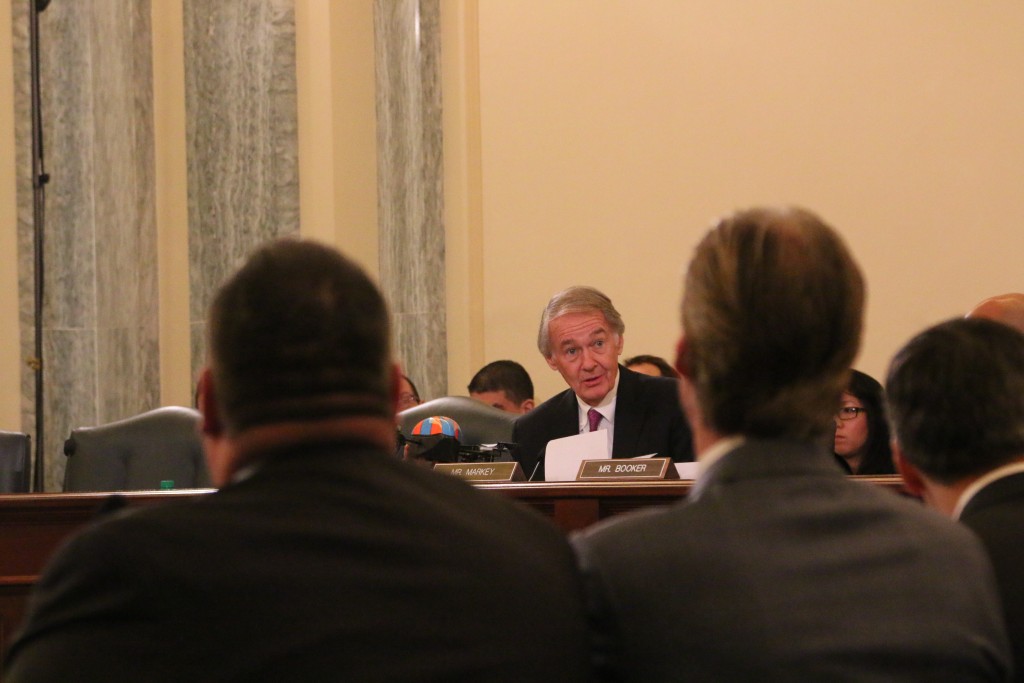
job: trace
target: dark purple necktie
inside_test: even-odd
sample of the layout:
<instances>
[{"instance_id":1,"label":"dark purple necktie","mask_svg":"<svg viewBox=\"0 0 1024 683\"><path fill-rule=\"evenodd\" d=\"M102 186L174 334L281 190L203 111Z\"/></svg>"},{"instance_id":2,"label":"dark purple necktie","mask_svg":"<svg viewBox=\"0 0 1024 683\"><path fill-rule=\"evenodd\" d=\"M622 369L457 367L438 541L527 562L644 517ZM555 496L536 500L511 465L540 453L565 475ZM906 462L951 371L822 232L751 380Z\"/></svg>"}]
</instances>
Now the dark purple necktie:
<instances>
[{"instance_id":1,"label":"dark purple necktie","mask_svg":"<svg viewBox=\"0 0 1024 683\"><path fill-rule=\"evenodd\" d=\"M601 413L595 409L591 408L588 412L589 430L591 432L597 431L597 429L601 421L602 417Z\"/></svg>"}]
</instances>

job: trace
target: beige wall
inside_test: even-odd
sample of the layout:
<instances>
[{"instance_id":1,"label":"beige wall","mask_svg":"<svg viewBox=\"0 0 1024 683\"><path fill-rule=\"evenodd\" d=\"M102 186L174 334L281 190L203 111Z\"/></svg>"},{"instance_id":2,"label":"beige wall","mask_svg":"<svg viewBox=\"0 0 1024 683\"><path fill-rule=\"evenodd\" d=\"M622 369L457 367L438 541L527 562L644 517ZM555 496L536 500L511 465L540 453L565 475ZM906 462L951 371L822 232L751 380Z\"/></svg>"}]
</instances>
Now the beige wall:
<instances>
[{"instance_id":1,"label":"beige wall","mask_svg":"<svg viewBox=\"0 0 1024 683\"><path fill-rule=\"evenodd\" d=\"M377 212L373 0L354 0L340 3L329 0L296 0L296 29L299 132L300 193L300 222L302 235L338 246L375 276L379 273L377 240Z\"/></svg>"},{"instance_id":2,"label":"beige wall","mask_svg":"<svg viewBox=\"0 0 1024 683\"><path fill-rule=\"evenodd\" d=\"M857 366L879 377L895 349L920 327L960 313L988 294L1022 289L1020 255L1024 250L1024 79L1024 4L1014 0L973 3L897 0L864 4L861 0L703 1L488 0L479 4L478 41L483 340L484 361L507 357L525 362L543 398L565 386L535 350L534 337L540 310L554 291L577 282L596 285L611 296L627 321L625 354L648 352L670 356L675 342L682 272L696 242L714 217L747 205L797 203L818 211L844 234L865 271L870 286L865 343ZM467 378L451 378L453 389L463 390Z\"/></svg>"},{"instance_id":3,"label":"beige wall","mask_svg":"<svg viewBox=\"0 0 1024 683\"><path fill-rule=\"evenodd\" d=\"M160 404L189 406L193 404L193 383L190 354L188 216L187 179L183 13L182 0L162 0L152 3L154 122L155 196L156 208L160 342Z\"/></svg>"},{"instance_id":4,"label":"beige wall","mask_svg":"<svg viewBox=\"0 0 1024 683\"><path fill-rule=\"evenodd\" d=\"M563 383L544 363L533 345L537 318L549 295L568 284L589 283L607 290L627 319L626 352L670 355L676 335L680 276L695 243L713 218L736 207L760 203L800 203L817 210L842 231L865 269L870 287L867 333L859 367L879 376L894 350L920 327L959 313L990 293L1023 289L1018 261L1024 246L1024 81L1024 5L1014 0L968 3L903 0L865 4L851 0L722 1L444 0L442 7L450 392L463 393L470 375L482 362L505 357L519 359L532 371L541 398L561 389ZM372 55L372 1L297 0L302 232L337 244L376 272L376 209ZM0 429L20 429L19 404L11 73L9 13L0 12L0 378ZM160 182L162 401L180 403L184 388L173 327L187 313L179 310L186 265L180 258L181 150L171 143L182 125L173 112L156 121ZM179 86L173 33L154 31L154 85L158 99ZM180 4L154 2L155 27Z\"/></svg>"},{"instance_id":5,"label":"beige wall","mask_svg":"<svg viewBox=\"0 0 1024 683\"><path fill-rule=\"evenodd\" d=\"M448 377L450 394L464 395L469 378L487 361L484 354L484 304L483 287L485 280L483 254L481 153L479 71L478 9L476 0L442 0L441 11L442 54L444 187L446 246L446 319L448 335Z\"/></svg>"},{"instance_id":6,"label":"beige wall","mask_svg":"<svg viewBox=\"0 0 1024 683\"><path fill-rule=\"evenodd\" d=\"M17 267L17 240L13 92L12 33L10 8L0 6L0 430L21 432L20 395L21 353L19 346L19 329Z\"/></svg>"}]
</instances>

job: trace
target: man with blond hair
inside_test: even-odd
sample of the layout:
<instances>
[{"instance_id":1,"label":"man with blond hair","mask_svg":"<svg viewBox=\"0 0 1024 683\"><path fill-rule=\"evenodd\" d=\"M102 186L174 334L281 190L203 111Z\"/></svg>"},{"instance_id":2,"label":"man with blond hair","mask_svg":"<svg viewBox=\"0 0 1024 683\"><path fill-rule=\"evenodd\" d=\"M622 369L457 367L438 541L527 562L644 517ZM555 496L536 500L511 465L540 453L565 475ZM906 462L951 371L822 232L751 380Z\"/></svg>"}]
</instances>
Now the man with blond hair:
<instances>
[{"instance_id":1,"label":"man with blond hair","mask_svg":"<svg viewBox=\"0 0 1024 683\"><path fill-rule=\"evenodd\" d=\"M861 337L864 291L861 273L838 235L817 216L802 209L748 209L723 219L697 246L686 277L677 365L681 374L680 397L692 427L701 474L688 500L664 509L620 516L583 532L574 539L590 590L596 659L610 679L654 683L661 681L996 681L1007 679L1010 659L991 569L979 543L968 531L889 491L844 477L831 454L833 423Z\"/></svg>"}]
</instances>

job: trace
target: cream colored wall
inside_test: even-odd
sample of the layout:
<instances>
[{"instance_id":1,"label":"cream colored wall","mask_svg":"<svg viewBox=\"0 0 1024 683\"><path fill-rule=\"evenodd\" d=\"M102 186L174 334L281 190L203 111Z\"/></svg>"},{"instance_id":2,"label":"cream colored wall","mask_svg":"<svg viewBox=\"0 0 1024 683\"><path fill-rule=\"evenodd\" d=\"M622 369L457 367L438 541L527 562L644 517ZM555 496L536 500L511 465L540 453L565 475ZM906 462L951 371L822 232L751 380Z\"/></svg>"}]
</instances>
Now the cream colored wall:
<instances>
[{"instance_id":1,"label":"cream colored wall","mask_svg":"<svg viewBox=\"0 0 1024 683\"><path fill-rule=\"evenodd\" d=\"M12 34L10 7L0 8L0 430L21 432L20 395L21 353L19 343L19 327L17 270L17 237L14 130Z\"/></svg>"},{"instance_id":2,"label":"cream colored wall","mask_svg":"<svg viewBox=\"0 0 1024 683\"><path fill-rule=\"evenodd\" d=\"M469 378L486 362L484 354L484 309L483 284L485 280L483 254L482 225L482 183L480 160L480 119L478 9L476 0L441 0L441 34L442 56L444 189L446 244L446 309L449 394L464 395Z\"/></svg>"},{"instance_id":3,"label":"cream colored wall","mask_svg":"<svg viewBox=\"0 0 1024 683\"><path fill-rule=\"evenodd\" d=\"M373 0L353 0L342 2L327 0L295 0L296 28L300 197L300 228L303 235L337 246L375 276L379 273L377 238L377 188Z\"/></svg>"},{"instance_id":4,"label":"cream colored wall","mask_svg":"<svg viewBox=\"0 0 1024 683\"><path fill-rule=\"evenodd\" d=\"M1018 190L1024 173L1024 5L1012 0L981 4L902 0L872 5L869 12L853 0L595 2L591 0L442 0L450 392L459 394L478 365L503 356L523 361L544 398L563 386L533 346L537 319L549 295L568 284L589 283L607 290L627 319L626 353L672 354L681 273L696 242L712 218L742 205L796 202L815 209L841 229L864 267L870 287L866 340L859 367L880 376L892 351L922 326L959 313L990 293L1022 289L1018 261L1024 242L1024 195ZM372 1L296 0L303 233L334 242L377 273ZM181 256L182 151L162 140L183 125L166 112L157 116L158 222L161 238L162 402L182 402L180 344L167 340L182 314L172 282L188 282ZM16 379L21 371L17 327L10 13L0 12L0 322L0 376ZM172 96L177 66L165 47L181 39L158 28L181 4L153 2L155 97ZM18 380L0 382L0 429L20 429Z\"/></svg>"},{"instance_id":5,"label":"cream colored wall","mask_svg":"<svg viewBox=\"0 0 1024 683\"><path fill-rule=\"evenodd\" d=\"M194 379L191 375L190 342L188 216L184 56L183 0L154 0L151 4L151 21L153 41L153 56L155 199L156 208L160 342L160 401L162 405L192 406Z\"/></svg>"},{"instance_id":6,"label":"cream colored wall","mask_svg":"<svg viewBox=\"0 0 1024 683\"><path fill-rule=\"evenodd\" d=\"M1024 40L1024 5L1016 0L969 3L899 0L866 4L857 0L703 0L699 1L489 0L468 4L477 14L479 101L479 187L482 285L479 289L484 361L505 357L525 362L543 399L565 386L535 350L534 336L540 312L552 292L577 282L598 286L611 296L627 321L625 354L649 352L670 357L676 337L681 274L696 243L714 217L747 205L797 203L815 209L842 232L865 271L869 286L866 336L858 367L880 377L893 351L921 327L962 312L987 294L1022 290L1020 256L1024 249ZM451 377L452 389L463 391L467 377Z\"/></svg>"}]
</instances>

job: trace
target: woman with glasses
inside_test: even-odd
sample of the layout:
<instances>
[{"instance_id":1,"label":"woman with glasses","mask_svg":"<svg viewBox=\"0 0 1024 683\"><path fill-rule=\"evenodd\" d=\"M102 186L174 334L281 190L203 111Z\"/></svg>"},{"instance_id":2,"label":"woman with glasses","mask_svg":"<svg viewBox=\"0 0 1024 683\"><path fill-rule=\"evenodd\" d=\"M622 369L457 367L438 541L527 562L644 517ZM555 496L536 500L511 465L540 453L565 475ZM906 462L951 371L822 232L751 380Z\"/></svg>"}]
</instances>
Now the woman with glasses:
<instances>
[{"instance_id":1,"label":"woman with glasses","mask_svg":"<svg viewBox=\"0 0 1024 683\"><path fill-rule=\"evenodd\" d=\"M884 394L882 386L867 374L853 370L848 388L842 395L841 404L835 420L836 428L834 440L834 451L836 459L847 472L853 474L895 474L890 447L890 431L884 408Z\"/></svg>"}]
</instances>

